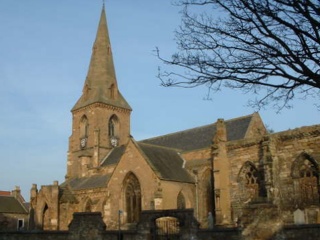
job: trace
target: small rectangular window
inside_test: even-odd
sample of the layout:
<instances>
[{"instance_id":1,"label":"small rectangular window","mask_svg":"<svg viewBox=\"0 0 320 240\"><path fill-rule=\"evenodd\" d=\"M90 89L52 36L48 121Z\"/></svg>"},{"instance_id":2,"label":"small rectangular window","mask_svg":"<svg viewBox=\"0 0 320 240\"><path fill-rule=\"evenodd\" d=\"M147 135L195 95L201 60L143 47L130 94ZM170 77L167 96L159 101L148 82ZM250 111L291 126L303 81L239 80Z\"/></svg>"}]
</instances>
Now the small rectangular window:
<instances>
[{"instance_id":1,"label":"small rectangular window","mask_svg":"<svg viewBox=\"0 0 320 240\"><path fill-rule=\"evenodd\" d=\"M19 230L22 230L24 227L24 219L18 219L17 225L17 229Z\"/></svg>"}]
</instances>

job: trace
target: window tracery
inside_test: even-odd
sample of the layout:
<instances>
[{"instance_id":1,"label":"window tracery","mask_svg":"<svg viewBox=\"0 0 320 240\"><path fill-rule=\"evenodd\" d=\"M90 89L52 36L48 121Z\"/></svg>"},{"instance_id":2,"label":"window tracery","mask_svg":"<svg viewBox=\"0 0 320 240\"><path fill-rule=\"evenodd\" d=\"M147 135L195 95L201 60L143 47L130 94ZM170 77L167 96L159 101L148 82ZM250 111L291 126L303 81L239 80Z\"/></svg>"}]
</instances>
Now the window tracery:
<instances>
[{"instance_id":1,"label":"window tracery","mask_svg":"<svg viewBox=\"0 0 320 240\"><path fill-rule=\"evenodd\" d=\"M246 162L241 169L239 175L240 188L241 200L247 202L248 202L258 197L259 197L259 185L260 181L259 177L259 173L257 169L254 165L254 164L250 162Z\"/></svg>"},{"instance_id":2,"label":"window tracery","mask_svg":"<svg viewBox=\"0 0 320 240\"><path fill-rule=\"evenodd\" d=\"M125 188L124 195L125 193L125 207L127 215L127 222L130 223L138 222L141 210L141 192L139 180L137 178L133 173L129 173L126 178L124 182Z\"/></svg>"},{"instance_id":3,"label":"window tracery","mask_svg":"<svg viewBox=\"0 0 320 240\"><path fill-rule=\"evenodd\" d=\"M319 174L318 165L311 157L306 154L301 154L298 158L293 164L293 169L292 176L294 180L295 184L295 188L297 199L299 204L304 205L315 204L319 203L319 184L318 186L319 178Z\"/></svg>"},{"instance_id":4,"label":"window tracery","mask_svg":"<svg viewBox=\"0 0 320 240\"><path fill-rule=\"evenodd\" d=\"M108 133L109 137L116 137L118 133L117 134L118 130L118 126L119 124L118 117L115 115L114 115L109 119L108 128Z\"/></svg>"}]
</instances>

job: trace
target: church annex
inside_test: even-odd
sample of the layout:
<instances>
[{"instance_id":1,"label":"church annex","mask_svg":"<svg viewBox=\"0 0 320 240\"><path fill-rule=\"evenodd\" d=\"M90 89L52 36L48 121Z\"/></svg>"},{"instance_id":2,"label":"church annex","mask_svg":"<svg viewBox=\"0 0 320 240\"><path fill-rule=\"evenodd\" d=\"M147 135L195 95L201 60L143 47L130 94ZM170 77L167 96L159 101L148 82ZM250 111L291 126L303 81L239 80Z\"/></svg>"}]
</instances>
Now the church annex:
<instances>
[{"instance_id":1,"label":"church annex","mask_svg":"<svg viewBox=\"0 0 320 240\"><path fill-rule=\"evenodd\" d=\"M268 133L258 113L227 120L219 119L212 124L136 142L130 135L130 120L131 108L118 88L104 7L103 7L87 75L84 84L82 94L72 109L72 131L69 141L66 178L64 182L38 188L35 183L31 190L31 221L34 228L48 230L66 230L75 212L100 212L108 229L117 229L120 214L122 228L132 228L138 222L141 210L156 210L192 208L201 228L206 228L208 224L207 217L209 212L213 212L214 220L217 225L234 226L240 224L248 225L258 220L264 221L269 220L280 221L284 224L294 223L294 212L298 209L303 212L303 221L307 223L319 223L320 197L319 191L320 157L320 125L311 126L272 134Z\"/></svg>"}]
</instances>

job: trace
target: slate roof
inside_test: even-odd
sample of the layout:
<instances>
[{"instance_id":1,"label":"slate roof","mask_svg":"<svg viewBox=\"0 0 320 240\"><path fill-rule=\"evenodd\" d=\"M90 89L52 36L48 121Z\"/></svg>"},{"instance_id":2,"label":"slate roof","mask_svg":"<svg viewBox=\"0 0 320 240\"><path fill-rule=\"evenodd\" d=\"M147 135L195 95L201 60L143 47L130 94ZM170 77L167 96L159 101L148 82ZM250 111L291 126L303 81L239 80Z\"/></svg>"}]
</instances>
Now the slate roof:
<instances>
[{"instance_id":1,"label":"slate roof","mask_svg":"<svg viewBox=\"0 0 320 240\"><path fill-rule=\"evenodd\" d=\"M187 151L199 149L209 147L212 143L213 138L216 132L216 123L211 124L178 132L143 140L140 142L172 148L178 149L183 151ZM227 133L227 140L230 141L242 139L244 138L250 123L253 115L245 116L233 119L227 120L225 122Z\"/></svg>"},{"instance_id":2,"label":"slate roof","mask_svg":"<svg viewBox=\"0 0 320 240\"><path fill-rule=\"evenodd\" d=\"M192 183L195 181L183 167L184 161L180 156L175 150L157 146L147 144L143 143L138 143L138 145L148 159L150 163L154 169L161 179L166 180L182 182L187 182Z\"/></svg>"},{"instance_id":3,"label":"slate roof","mask_svg":"<svg viewBox=\"0 0 320 240\"><path fill-rule=\"evenodd\" d=\"M103 160L101 166L106 166L116 164L120 161L120 159L124 153L125 149L125 146L124 145L117 147L113 148L109 154Z\"/></svg>"},{"instance_id":4,"label":"slate roof","mask_svg":"<svg viewBox=\"0 0 320 240\"><path fill-rule=\"evenodd\" d=\"M76 198L71 191L68 185L65 186L59 189L60 201L60 202L65 203L67 202L72 203L78 203L77 199Z\"/></svg>"},{"instance_id":5,"label":"slate roof","mask_svg":"<svg viewBox=\"0 0 320 240\"><path fill-rule=\"evenodd\" d=\"M111 174L107 174L105 175L100 175L88 177L78 178L73 178L69 180L66 181L59 186L62 187L62 188L68 186L73 190L81 190L98 188L102 188L107 186L107 182L108 182L111 176Z\"/></svg>"},{"instance_id":6,"label":"slate roof","mask_svg":"<svg viewBox=\"0 0 320 240\"><path fill-rule=\"evenodd\" d=\"M15 197L11 196L0 196L0 213L18 213L25 214L29 213L27 211L22 205Z\"/></svg>"}]
</instances>

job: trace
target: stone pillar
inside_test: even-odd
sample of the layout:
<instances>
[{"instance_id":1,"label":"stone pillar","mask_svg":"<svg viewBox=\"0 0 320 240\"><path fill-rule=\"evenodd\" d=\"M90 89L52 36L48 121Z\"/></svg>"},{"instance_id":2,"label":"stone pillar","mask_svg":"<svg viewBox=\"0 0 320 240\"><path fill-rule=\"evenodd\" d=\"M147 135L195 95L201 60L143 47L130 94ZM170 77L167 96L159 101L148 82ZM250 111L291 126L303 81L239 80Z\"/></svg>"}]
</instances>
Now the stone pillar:
<instances>
[{"instance_id":1,"label":"stone pillar","mask_svg":"<svg viewBox=\"0 0 320 240\"><path fill-rule=\"evenodd\" d=\"M220 209L216 209L216 224L222 224L222 220L224 221L223 224L229 224L232 222L231 211L231 206L230 183L230 165L229 160L227 156L226 144L227 140L227 135L225 123L223 119L219 119L216 123L216 133L213 138L212 155L212 159L214 167L214 175L215 183L214 190L219 192ZM215 192L215 202L217 195ZM217 181L221 184L218 186ZM219 206L216 204L217 208Z\"/></svg>"},{"instance_id":2,"label":"stone pillar","mask_svg":"<svg viewBox=\"0 0 320 240\"><path fill-rule=\"evenodd\" d=\"M53 200L52 204L52 208L53 208L51 212L52 213L51 220L51 228L54 230L59 230L59 221L58 223L59 215L59 185L58 181L54 181L52 187L52 200Z\"/></svg>"},{"instance_id":3,"label":"stone pillar","mask_svg":"<svg viewBox=\"0 0 320 240\"><path fill-rule=\"evenodd\" d=\"M30 191L30 201L29 218L29 229L27 230L32 230L36 229L35 208L36 208L37 200L38 189L37 188L37 184L32 184L32 187Z\"/></svg>"}]
</instances>

